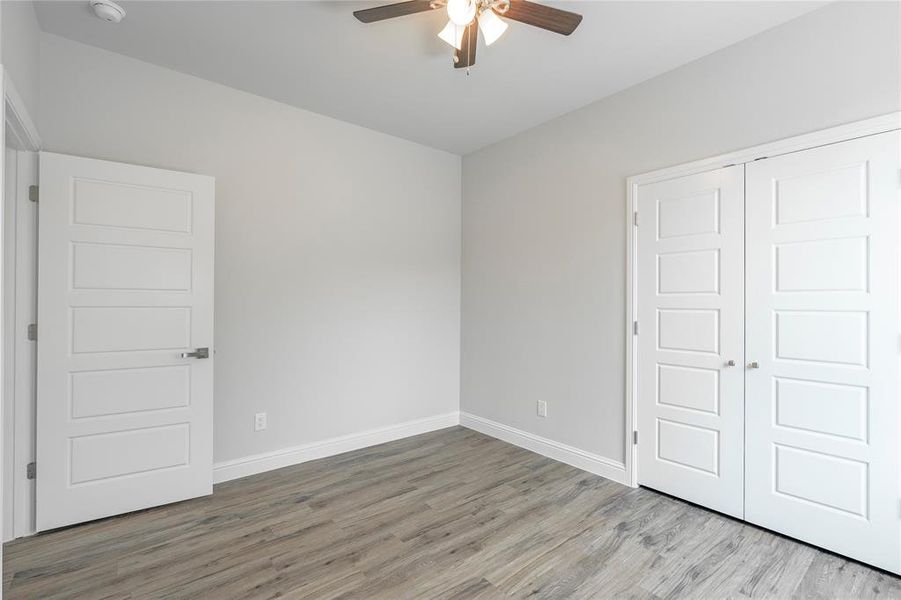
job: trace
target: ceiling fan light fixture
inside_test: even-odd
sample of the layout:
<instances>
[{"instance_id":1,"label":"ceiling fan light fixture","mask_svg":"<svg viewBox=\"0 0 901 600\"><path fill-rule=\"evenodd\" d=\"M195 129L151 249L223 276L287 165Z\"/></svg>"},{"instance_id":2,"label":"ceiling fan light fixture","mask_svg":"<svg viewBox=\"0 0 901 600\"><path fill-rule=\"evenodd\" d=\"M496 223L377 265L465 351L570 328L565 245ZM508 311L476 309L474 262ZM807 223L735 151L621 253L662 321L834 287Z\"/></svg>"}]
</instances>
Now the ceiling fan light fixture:
<instances>
[{"instance_id":1,"label":"ceiling fan light fixture","mask_svg":"<svg viewBox=\"0 0 901 600\"><path fill-rule=\"evenodd\" d=\"M466 28L463 26L457 26L454 22L449 20L445 27L439 32L438 37L458 50L462 50L462 39Z\"/></svg>"},{"instance_id":2,"label":"ceiling fan light fixture","mask_svg":"<svg viewBox=\"0 0 901 600\"><path fill-rule=\"evenodd\" d=\"M481 12L478 18L478 23L486 44L489 46L502 36L508 27L508 24L501 19L491 8L487 8Z\"/></svg>"},{"instance_id":3,"label":"ceiling fan light fixture","mask_svg":"<svg viewBox=\"0 0 901 600\"><path fill-rule=\"evenodd\" d=\"M567 36L573 33L582 21L582 15L529 0L404 0L390 4L353 11L355 18L363 23L371 23L408 15L445 8L450 21L438 34L439 38L455 48L453 65L455 69L466 68L468 73L475 60L479 37L483 37L486 45L491 45L501 37L508 27L508 21L515 21ZM89 0L95 2L113 0Z\"/></svg>"},{"instance_id":4,"label":"ceiling fan light fixture","mask_svg":"<svg viewBox=\"0 0 901 600\"><path fill-rule=\"evenodd\" d=\"M455 24L462 27L469 25L475 17L477 8L475 0L448 0L446 7L449 19Z\"/></svg>"}]
</instances>

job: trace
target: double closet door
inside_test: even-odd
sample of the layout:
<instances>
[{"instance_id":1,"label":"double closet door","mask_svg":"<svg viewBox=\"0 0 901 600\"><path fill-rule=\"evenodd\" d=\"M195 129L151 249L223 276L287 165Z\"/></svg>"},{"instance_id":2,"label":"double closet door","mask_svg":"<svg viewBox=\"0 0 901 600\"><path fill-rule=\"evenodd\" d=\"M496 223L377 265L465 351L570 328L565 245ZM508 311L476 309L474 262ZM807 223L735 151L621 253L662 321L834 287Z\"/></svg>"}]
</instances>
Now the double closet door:
<instances>
[{"instance_id":1,"label":"double closet door","mask_svg":"<svg viewBox=\"0 0 901 600\"><path fill-rule=\"evenodd\" d=\"M638 483L886 569L901 573L901 536L899 366L901 339L899 328L899 132L889 132L640 187L637 269L638 335Z\"/></svg>"}]
</instances>

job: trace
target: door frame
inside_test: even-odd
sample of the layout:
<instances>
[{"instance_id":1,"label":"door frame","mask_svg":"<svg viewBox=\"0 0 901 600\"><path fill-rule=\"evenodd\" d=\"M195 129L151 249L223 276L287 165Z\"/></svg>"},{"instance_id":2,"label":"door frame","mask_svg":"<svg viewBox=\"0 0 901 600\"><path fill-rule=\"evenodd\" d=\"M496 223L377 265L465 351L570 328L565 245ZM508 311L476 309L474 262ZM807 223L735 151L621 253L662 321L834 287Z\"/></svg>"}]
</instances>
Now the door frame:
<instances>
[{"instance_id":1,"label":"door frame","mask_svg":"<svg viewBox=\"0 0 901 600\"><path fill-rule=\"evenodd\" d=\"M627 177L626 226L627 260L626 265L626 311L625 326L626 348L626 399L625 436L626 446L624 450L626 482L632 487L638 487L638 455L634 435L638 432L637 411L638 362L637 357L639 340L634 328L637 316L638 246L637 226L639 221L637 216L638 187L643 185L695 174L753 161L837 143L853 139L901 129L901 110L883 115L825 129L703 159Z\"/></svg>"},{"instance_id":2,"label":"door frame","mask_svg":"<svg viewBox=\"0 0 901 600\"><path fill-rule=\"evenodd\" d=\"M42 143L34 122L31 118L22 99L8 75L0 64L0 73L2 73L2 88L4 100L4 120L7 131L12 133L17 141L21 145L23 150L36 152L40 150Z\"/></svg>"},{"instance_id":3,"label":"door frame","mask_svg":"<svg viewBox=\"0 0 901 600\"><path fill-rule=\"evenodd\" d=\"M6 372L7 353L13 351L13 365L19 361L22 353L29 348L14 336L10 337L0 324L0 337L3 341L0 354L0 401L3 417L0 427L3 437L3 446L14 452L3 452L0 461L0 472L14 476L4 478L2 498L12 498L12 504L3 503L1 523L6 522L10 511L13 525L12 532L3 528L2 541L33 534L34 495L23 492L22 485L28 485L25 475L25 465L28 461L22 449L33 448L35 439L34 423L28 416L34 411L36 398L15 391L9 398L7 380L12 374ZM6 168L7 154L6 139L8 134L18 147L10 150L25 153L37 153L43 146L36 126L6 70L0 64L0 93L4 101L0 105L0 126L2 130L3 144L0 153L2 160L0 171L0 212L4 213L3 217L16 218L15 230L20 233L19 214L6 214ZM16 236L10 239L4 236L0 245L0 265L4 265L9 257L9 264L17 272L25 265L36 265L36 245L25 243L26 247L34 249L30 254L17 251ZM20 289L5 290L5 285L8 281L8 274L3 271L0 281L4 287L3 296L19 302ZM27 320L15 309L15 332L27 327ZM27 184L23 186L17 180L15 204L19 204L20 194L27 194ZM36 242L37 231L21 231L31 238L24 241ZM29 166L30 174L36 185L37 171ZM4 220L0 218L0 231L4 228ZM21 176L23 169L17 167L17 176Z\"/></svg>"}]
</instances>

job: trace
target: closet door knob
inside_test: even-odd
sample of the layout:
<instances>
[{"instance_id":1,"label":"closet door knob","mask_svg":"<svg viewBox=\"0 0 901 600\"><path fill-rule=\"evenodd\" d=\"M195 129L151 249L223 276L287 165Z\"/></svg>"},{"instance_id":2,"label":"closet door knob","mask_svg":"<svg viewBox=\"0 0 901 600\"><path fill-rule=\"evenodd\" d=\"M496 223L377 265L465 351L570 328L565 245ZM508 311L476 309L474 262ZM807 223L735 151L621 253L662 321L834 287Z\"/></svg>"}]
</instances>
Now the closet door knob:
<instances>
[{"instance_id":1,"label":"closet door knob","mask_svg":"<svg viewBox=\"0 0 901 600\"><path fill-rule=\"evenodd\" d=\"M759 365L757 361L752 361L747 364L747 368L750 369L758 369L759 367Z\"/></svg>"},{"instance_id":2,"label":"closet door knob","mask_svg":"<svg viewBox=\"0 0 901 600\"><path fill-rule=\"evenodd\" d=\"M726 366L728 367L732 367L736 365L736 361L734 360L729 360L726 362Z\"/></svg>"}]
</instances>

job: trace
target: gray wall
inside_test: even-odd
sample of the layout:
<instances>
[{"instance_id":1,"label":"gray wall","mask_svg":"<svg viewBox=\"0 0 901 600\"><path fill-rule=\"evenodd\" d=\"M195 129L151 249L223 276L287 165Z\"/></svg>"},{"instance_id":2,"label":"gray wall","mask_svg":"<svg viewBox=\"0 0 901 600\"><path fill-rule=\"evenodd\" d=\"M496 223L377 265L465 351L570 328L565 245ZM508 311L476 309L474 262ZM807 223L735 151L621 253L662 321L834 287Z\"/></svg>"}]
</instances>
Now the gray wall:
<instances>
[{"instance_id":1,"label":"gray wall","mask_svg":"<svg viewBox=\"0 0 901 600\"><path fill-rule=\"evenodd\" d=\"M620 462L624 457L626 194L624 179L628 176L901 109L899 4L885 3L833 4L632 88L465 157L464 164L462 410ZM548 418L536 417L536 400L548 401Z\"/></svg>"},{"instance_id":2,"label":"gray wall","mask_svg":"<svg viewBox=\"0 0 901 600\"><path fill-rule=\"evenodd\" d=\"M0 1L0 62L4 67L23 101L32 120L38 121L39 68L39 28L33 4L30 0L22 0L12 1Z\"/></svg>"},{"instance_id":3,"label":"gray wall","mask_svg":"<svg viewBox=\"0 0 901 600\"><path fill-rule=\"evenodd\" d=\"M216 293L215 460L222 461L455 411L459 404L460 212L460 157L95 48L41 34L41 131L46 150L201 173L216 177ZM254 433L253 414L268 411L269 429Z\"/></svg>"},{"instance_id":4,"label":"gray wall","mask_svg":"<svg viewBox=\"0 0 901 600\"><path fill-rule=\"evenodd\" d=\"M458 394L459 158L50 35L42 35L41 131L49 150L206 173L218 177L216 459L221 461L456 409ZM462 389L463 410L615 460L624 458L625 176L900 109L899 11L897 3L834 4L466 157L463 162L464 223ZM271 430L261 435L252 433L252 413L268 410ZM535 417L535 401L549 401L548 419Z\"/></svg>"}]
</instances>

